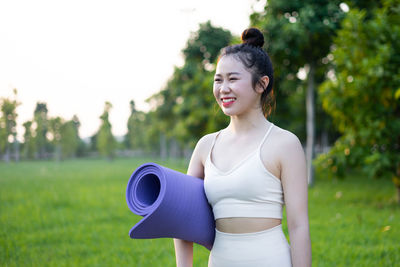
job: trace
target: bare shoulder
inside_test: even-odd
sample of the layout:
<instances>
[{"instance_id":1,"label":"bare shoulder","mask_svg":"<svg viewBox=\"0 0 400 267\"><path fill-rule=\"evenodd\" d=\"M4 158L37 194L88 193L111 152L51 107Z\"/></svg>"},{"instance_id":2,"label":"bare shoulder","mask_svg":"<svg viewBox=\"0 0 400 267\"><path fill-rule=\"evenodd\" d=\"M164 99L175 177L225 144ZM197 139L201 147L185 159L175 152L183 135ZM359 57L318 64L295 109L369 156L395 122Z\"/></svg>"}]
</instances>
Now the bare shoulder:
<instances>
[{"instance_id":1,"label":"bare shoulder","mask_svg":"<svg viewBox=\"0 0 400 267\"><path fill-rule=\"evenodd\" d=\"M217 133L211 133L213 134L208 134L199 139L193 152L190 161L188 168L187 174L200 178L204 179L204 167L205 161L214 138Z\"/></svg>"},{"instance_id":2,"label":"bare shoulder","mask_svg":"<svg viewBox=\"0 0 400 267\"><path fill-rule=\"evenodd\" d=\"M298 137L293 133L287 130L281 128L277 126L273 127L275 128L273 132L271 134L273 139L273 143L278 147L279 147L281 152L286 154L288 152L296 150L300 150L303 151L302 145Z\"/></svg>"},{"instance_id":3,"label":"bare shoulder","mask_svg":"<svg viewBox=\"0 0 400 267\"><path fill-rule=\"evenodd\" d=\"M304 156L302 146L297 136L291 132L287 130L283 129L278 126L274 125L271 132L266 141L262 147L261 154L261 158L263 162L266 169L277 177L282 178L284 170L287 169L291 162L294 161L300 162L302 155Z\"/></svg>"},{"instance_id":4,"label":"bare shoulder","mask_svg":"<svg viewBox=\"0 0 400 267\"><path fill-rule=\"evenodd\" d=\"M300 177L306 178L306 168L305 155L302 144L297 136L293 133L287 130L277 127L276 127L274 132L273 139L274 144L275 148L280 148L274 150L281 169L281 179L284 183Z\"/></svg>"},{"instance_id":5,"label":"bare shoulder","mask_svg":"<svg viewBox=\"0 0 400 267\"><path fill-rule=\"evenodd\" d=\"M214 132L214 133L207 134L200 138L196 145L195 152L199 155L201 159L203 164L210 149L213 141L215 137L218 132Z\"/></svg>"}]
</instances>

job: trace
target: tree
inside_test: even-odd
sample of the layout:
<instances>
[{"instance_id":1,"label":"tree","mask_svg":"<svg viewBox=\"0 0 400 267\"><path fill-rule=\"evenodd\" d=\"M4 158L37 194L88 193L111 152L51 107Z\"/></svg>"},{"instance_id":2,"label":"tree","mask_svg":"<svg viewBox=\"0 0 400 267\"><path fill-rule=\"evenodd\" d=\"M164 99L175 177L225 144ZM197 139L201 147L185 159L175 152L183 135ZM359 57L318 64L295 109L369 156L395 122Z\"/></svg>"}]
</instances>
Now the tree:
<instances>
[{"instance_id":1,"label":"tree","mask_svg":"<svg viewBox=\"0 0 400 267\"><path fill-rule=\"evenodd\" d=\"M25 130L24 135L24 141L22 153L23 157L24 157L28 159L33 159L35 154L35 145L34 138L32 134L32 121L27 121L23 123L23 126Z\"/></svg>"},{"instance_id":2,"label":"tree","mask_svg":"<svg viewBox=\"0 0 400 267\"><path fill-rule=\"evenodd\" d=\"M49 119L49 124L48 132L51 137L51 143L54 148L54 156L56 160L59 160L67 158L76 156L78 148L80 144L80 140L78 130L80 123L78 118L75 114L72 119L66 122L62 117L57 117Z\"/></svg>"},{"instance_id":3,"label":"tree","mask_svg":"<svg viewBox=\"0 0 400 267\"><path fill-rule=\"evenodd\" d=\"M64 122L64 120L60 117L57 117L49 119L48 124L49 125L48 132L51 136L51 141L50 141L54 147L54 156L57 161L61 160L61 152L62 154L61 145L61 128Z\"/></svg>"},{"instance_id":4,"label":"tree","mask_svg":"<svg viewBox=\"0 0 400 267\"><path fill-rule=\"evenodd\" d=\"M91 136L90 137L90 141L88 149L91 152L95 152L99 149L97 149L98 145L97 146L98 141L97 143L98 136L98 132L97 132Z\"/></svg>"},{"instance_id":5,"label":"tree","mask_svg":"<svg viewBox=\"0 0 400 267\"><path fill-rule=\"evenodd\" d=\"M41 159L46 157L48 142L47 136L48 128L48 120L47 115L48 111L46 103L37 102L34 114L35 139L35 141L37 154L38 152L37 157Z\"/></svg>"},{"instance_id":6,"label":"tree","mask_svg":"<svg viewBox=\"0 0 400 267\"><path fill-rule=\"evenodd\" d=\"M2 117L0 120L0 156L4 154L6 149L7 143L8 142L6 129L5 124L5 122Z\"/></svg>"},{"instance_id":7,"label":"tree","mask_svg":"<svg viewBox=\"0 0 400 267\"><path fill-rule=\"evenodd\" d=\"M17 100L17 91L15 88L13 91L14 95L14 99L5 98L1 98L0 103L2 115L0 119L0 128L2 128L0 135L1 139L0 142L2 143L0 147L1 147L4 152L4 160L9 163L11 151L11 144L14 144L14 155L17 162L19 158L18 156L19 154L17 140L16 135L17 137L16 124L17 115L16 108L20 104Z\"/></svg>"},{"instance_id":8,"label":"tree","mask_svg":"<svg viewBox=\"0 0 400 267\"><path fill-rule=\"evenodd\" d=\"M127 125L128 131L126 136L125 137L125 141L127 145L128 148L133 149L143 149L144 147L145 131L144 127L145 117L145 113L140 111L136 110L134 101L132 99L130 102L130 106L131 112L130 116L128 119Z\"/></svg>"},{"instance_id":9,"label":"tree","mask_svg":"<svg viewBox=\"0 0 400 267\"><path fill-rule=\"evenodd\" d=\"M177 98L177 102L174 108L175 115L180 118L175 126L176 128L175 135L191 147L194 147L198 139L202 136L210 132L215 131L225 126L229 122L229 118L223 114L216 103L212 92L214 71L217 59L222 48L229 45L233 41L237 41L228 30L218 27L214 27L209 21L199 25L199 30L191 35L183 52L185 59L185 64L179 73L176 74L177 82L176 87L180 86L180 94Z\"/></svg>"},{"instance_id":10,"label":"tree","mask_svg":"<svg viewBox=\"0 0 400 267\"><path fill-rule=\"evenodd\" d=\"M335 68L330 80L323 83L319 89L323 102L324 109L333 117L335 124L342 135L329 153L322 155L316 160L317 166L324 168L329 168L334 176L344 176L347 169L351 167L361 169L367 176L392 178L397 190L400 205L400 72L400 1L396 0L383 1L383 7L374 9L370 14L365 10L352 9L342 23L342 28L335 39L335 49L333 53Z\"/></svg>"},{"instance_id":11,"label":"tree","mask_svg":"<svg viewBox=\"0 0 400 267\"><path fill-rule=\"evenodd\" d=\"M101 155L106 156L110 161L114 156L114 151L116 147L116 140L115 140L111 130L112 127L110 122L109 121L109 112L112 107L111 103L107 101L105 105L103 113L100 117L100 118L102 122L99 130L97 136L97 148Z\"/></svg>"},{"instance_id":12,"label":"tree","mask_svg":"<svg viewBox=\"0 0 400 267\"><path fill-rule=\"evenodd\" d=\"M176 118L180 118L174 123L175 129L174 134L182 143L187 144L193 148L200 137L206 134L217 130L225 126L229 123L229 117L223 114L216 102L212 91L213 85L213 79L214 73L201 68L201 65L194 65L189 79L180 83L181 91L178 101L173 108L174 116Z\"/></svg>"},{"instance_id":13,"label":"tree","mask_svg":"<svg viewBox=\"0 0 400 267\"><path fill-rule=\"evenodd\" d=\"M193 148L197 140L204 134L222 127L227 122L227 118L216 106L212 91L213 73L215 66L215 62L218 56L220 49L229 44L233 38L230 32L221 28L212 26L210 21L200 25L198 32L192 33L183 52L185 63L181 68L176 67L172 76L165 87L158 93L147 99L153 108L151 117L158 121L154 126L156 131L171 141L177 140L182 147L189 147ZM162 144L162 139L158 142Z\"/></svg>"},{"instance_id":14,"label":"tree","mask_svg":"<svg viewBox=\"0 0 400 267\"><path fill-rule=\"evenodd\" d=\"M192 33L185 47L182 51L185 59L185 63L190 62L200 63L205 69L212 68L212 66L207 66L210 64L214 64L219 54L220 49L228 45L232 41L232 36L230 32L221 28L213 26L210 21L204 23L199 25L199 30Z\"/></svg>"},{"instance_id":15,"label":"tree","mask_svg":"<svg viewBox=\"0 0 400 267\"><path fill-rule=\"evenodd\" d=\"M60 130L60 137L61 135L60 141L61 149L63 158L74 157L76 156L80 141L80 140L78 132L78 128L80 124L77 116L75 115L72 120L67 121L62 124Z\"/></svg>"},{"instance_id":16,"label":"tree","mask_svg":"<svg viewBox=\"0 0 400 267\"><path fill-rule=\"evenodd\" d=\"M81 157L85 155L86 154L88 150L88 146L87 145L80 137L79 133L79 129L81 125L80 121L77 115L73 115L72 120L74 127L75 137L77 141L78 144L76 148L73 156Z\"/></svg>"},{"instance_id":17,"label":"tree","mask_svg":"<svg viewBox=\"0 0 400 267\"><path fill-rule=\"evenodd\" d=\"M344 15L343 11L339 6L342 1L314 0L293 1L275 0L268 0L262 13L253 13L251 16L251 24L260 28L266 33L267 39L267 48L274 65L276 80L275 88L279 88L283 95L289 96L294 93L297 87L295 84L302 84L298 77L299 72L302 68L307 74L305 86L306 90L305 96L306 102L306 122L307 146L306 150L307 164L307 169L309 176L309 184L313 183L314 172L311 164L314 156L315 132L315 98L314 93L315 89L324 79L327 62L324 58L329 54L333 36L340 25L340 21ZM291 117L292 120L301 120L301 116ZM294 109L289 104L284 107L288 110ZM298 110L298 106L294 106L295 110Z\"/></svg>"}]
</instances>

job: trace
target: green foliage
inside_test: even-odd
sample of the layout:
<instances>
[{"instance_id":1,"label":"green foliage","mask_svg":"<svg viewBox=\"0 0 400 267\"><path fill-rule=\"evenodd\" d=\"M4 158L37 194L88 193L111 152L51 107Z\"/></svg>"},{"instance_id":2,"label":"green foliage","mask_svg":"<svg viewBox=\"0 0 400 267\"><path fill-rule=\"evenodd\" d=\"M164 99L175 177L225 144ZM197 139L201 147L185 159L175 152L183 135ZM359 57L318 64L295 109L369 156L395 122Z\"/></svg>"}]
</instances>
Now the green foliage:
<instances>
[{"instance_id":1,"label":"green foliage","mask_svg":"<svg viewBox=\"0 0 400 267\"><path fill-rule=\"evenodd\" d=\"M208 133L215 131L228 123L228 118L222 113L217 105L212 92L213 84L213 77L214 73L209 71L203 70L200 65L194 65L192 70L190 79L183 81L180 79L176 82L181 84L181 92L178 97L179 101L174 106L172 110L175 118L180 118L175 123L173 134L182 142L189 145L190 147L194 147L199 138Z\"/></svg>"},{"instance_id":2,"label":"green foliage","mask_svg":"<svg viewBox=\"0 0 400 267\"><path fill-rule=\"evenodd\" d=\"M61 143L60 145L61 137L61 128L64 122L62 118L60 117L56 117L54 118L50 118L48 121L49 129L48 127L48 132L51 137L50 142L54 148L55 149L54 153L57 160L60 160L61 156Z\"/></svg>"},{"instance_id":3,"label":"green foliage","mask_svg":"<svg viewBox=\"0 0 400 267\"><path fill-rule=\"evenodd\" d=\"M75 115L72 120L66 121L60 117L50 118L49 121L49 132L51 136L51 143L53 147L54 151L54 157L58 160L76 156L80 144L80 140L78 132L78 128L80 124L78 117Z\"/></svg>"},{"instance_id":4,"label":"green foliage","mask_svg":"<svg viewBox=\"0 0 400 267\"><path fill-rule=\"evenodd\" d=\"M154 153L159 151L160 147L160 132L167 132L168 134L168 131L162 131L161 128L163 124L163 121L160 121L157 116L156 116L154 111L149 111L151 112L146 113L145 118L143 123L144 133L144 139L143 148L146 152L150 152L154 154Z\"/></svg>"},{"instance_id":5,"label":"green foliage","mask_svg":"<svg viewBox=\"0 0 400 267\"><path fill-rule=\"evenodd\" d=\"M43 161L0 164L0 257L2 266L163 266L175 266L175 258L173 242L171 238L153 239L130 239L128 234L131 227L141 219L128 209L125 198L125 191L128 180L134 169L146 162L153 161L182 172L186 170L187 162L170 161L163 162L153 158L131 158L115 160L111 162L103 160L68 160L60 162ZM313 258L313 266L395 266L400 260L398 238L400 234L400 212L393 196L393 187L388 180L379 181L352 174L346 180L334 180L322 179L309 190L309 201L310 223ZM209 252L204 247L194 244L194 266L207 266ZM286 219L283 219L283 227L287 236Z\"/></svg>"},{"instance_id":6,"label":"green foliage","mask_svg":"<svg viewBox=\"0 0 400 267\"><path fill-rule=\"evenodd\" d=\"M48 127L48 121L47 112L48 114L47 104L38 102L35 109L34 114L35 136L35 141L36 149L35 149L38 153L38 157L41 158L45 158L49 141L48 141L47 137Z\"/></svg>"},{"instance_id":7,"label":"green foliage","mask_svg":"<svg viewBox=\"0 0 400 267\"><path fill-rule=\"evenodd\" d=\"M227 118L219 110L216 106L212 91L213 76L213 72L220 49L228 45L233 38L230 32L217 27L212 26L210 22L202 24L197 32L193 33L187 43L186 47L183 51L185 62L181 68L176 67L173 75L168 82L164 89L159 92L148 99L153 109L151 117L158 122L152 125L152 132L164 133L167 138L171 139L176 138L183 148L188 146L193 148L198 139L205 134L218 129L227 123Z\"/></svg>"},{"instance_id":8,"label":"green foliage","mask_svg":"<svg viewBox=\"0 0 400 267\"><path fill-rule=\"evenodd\" d=\"M132 99L130 102L131 114L128 120L127 126L128 130L127 134L125 138L126 138L127 147L131 149L143 149L143 144L145 144L146 132L145 126L146 114L143 112L136 110L134 101Z\"/></svg>"},{"instance_id":9,"label":"green foliage","mask_svg":"<svg viewBox=\"0 0 400 267\"><path fill-rule=\"evenodd\" d=\"M298 71L304 67L307 71L311 66L316 69L314 78L309 76L311 72L309 70L307 80L313 80L317 86L324 80L329 61L327 59L335 32L339 27L344 14L338 5L343 1L313 0L300 1L268 0L263 11L259 13L255 12L250 16L251 24L261 29L264 33L266 41L265 46L274 66L274 89L277 100L276 112L271 115L270 120L295 133L303 142L306 136L305 127L306 112L305 105L306 80L298 78ZM318 139L325 132L332 137L336 136L331 120L321 108L321 102L317 95L315 100L316 106L316 131Z\"/></svg>"},{"instance_id":10,"label":"green foliage","mask_svg":"<svg viewBox=\"0 0 400 267\"><path fill-rule=\"evenodd\" d=\"M183 52L185 58L185 62L194 62L198 63L201 62L203 66L214 63L217 59L220 49L226 46L231 41L232 37L230 32L221 28L216 27L212 26L211 22L207 21L206 23L200 24L199 31L192 33L185 48Z\"/></svg>"},{"instance_id":11,"label":"green foliage","mask_svg":"<svg viewBox=\"0 0 400 267\"><path fill-rule=\"evenodd\" d=\"M32 125L32 121L27 121L23 123L23 126L25 130L24 133L24 142L22 152L23 157L27 159L33 159L35 154L36 148L33 135Z\"/></svg>"},{"instance_id":12,"label":"green foliage","mask_svg":"<svg viewBox=\"0 0 400 267\"><path fill-rule=\"evenodd\" d=\"M97 148L101 155L106 156L108 159L112 159L114 156L114 151L116 147L117 144L111 130L111 123L110 123L108 118L109 116L109 112L112 107L111 103L109 102L105 102L105 107L103 113L100 117L101 121L101 125L97 135Z\"/></svg>"},{"instance_id":13,"label":"green foliage","mask_svg":"<svg viewBox=\"0 0 400 267\"><path fill-rule=\"evenodd\" d=\"M0 155L5 153L8 159L11 148L11 142L16 142L16 137L17 133L16 128L16 122L17 116L16 107L21 104L16 100L17 96L17 91L18 90L14 89L14 99L4 98L0 98L0 108L1 112L0 123Z\"/></svg>"},{"instance_id":14,"label":"green foliage","mask_svg":"<svg viewBox=\"0 0 400 267\"><path fill-rule=\"evenodd\" d=\"M85 146L79 137L78 130L80 123L78 118L75 114L72 119L68 121L60 117L48 118L47 115L48 110L45 103L37 103L33 121L27 121L22 125L25 129L24 136L24 142L22 148L22 156L26 159L32 159L36 156L43 158L53 154L53 157L58 160L76 156L80 148L80 155L84 155Z\"/></svg>"},{"instance_id":15,"label":"green foliage","mask_svg":"<svg viewBox=\"0 0 400 267\"><path fill-rule=\"evenodd\" d=\"M399 71L400 67L400 1L396 0L383 1L383 7L374 10L373 15L367 19L365 10L351 9L342 24L342 28L335 39L335 50L333 54L335 66L335 76L323 83L319 90L323 100L323 107L332 117L338 129L342 135L328 154L320 156L316 162L317 166L331 169L334 176L342 176L349 167L362 169L366 175L373 177L385 177L392 178L400 175L400 103L399 99L400 77Z\"/></svg>"},{"instance_id":16,"label":"green foliage","mask_svg":"<svg viewBox=\"0 0 400 267\"><path fill-rule=\"evenodd\" d=\"M3 154L5 152L8 140L7 138L7 134L5 126L5 124L2 119L0 122L0 154Z\"/></svg>"},{"instance_id":17,"label":"green foliage","mask_svg":"<svg viewBox=\"0 0 400 267\"><path fill-rule=\"evenodd\" d=\"M251 23L260 27L265 31L267 39L266 46L271 55L274 59L274 63L284 68L278 71L296 74L299 68L310 62L315 62L319 61L328 54L333 37L344 14L338 5L343 1L330 1L326 0L322 1L311 0L299 1L269 0L265 6L264 12L251 14Z\"/></svg>"},{"instance_id":18,"label":"green foliage","mask_svg":"<svg viewBox=\"0 0 400 267\"><path fill-rule=\"evenodd\" d=\"M62 154L63 159L64 158L75 157L77 154L80 143L80 140L78 130L80 124L77 116L74 116L73 119L66 122L62 124L60 131L61 135L60 142Z\"/></svg>"}]
</instances>

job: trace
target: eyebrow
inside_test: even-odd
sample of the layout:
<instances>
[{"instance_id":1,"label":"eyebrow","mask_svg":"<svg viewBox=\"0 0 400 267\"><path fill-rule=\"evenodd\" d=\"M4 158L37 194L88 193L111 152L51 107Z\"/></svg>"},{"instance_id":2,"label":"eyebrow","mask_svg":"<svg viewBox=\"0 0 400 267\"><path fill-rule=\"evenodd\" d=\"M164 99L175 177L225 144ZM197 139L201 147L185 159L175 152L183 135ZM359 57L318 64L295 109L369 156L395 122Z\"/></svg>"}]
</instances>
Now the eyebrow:
<instances>
[{"instance_id":1,"label":"eyebrow","mask_svg":"<svg viewBox=\"0 0 400 267\"><path fill-rule=\"evenodd\" d=\"M241 73L237 72L230 72L226 74L229 76L232 75L238 75ZM215 74L215 76L223 76L220 74Z\"/></svg>"}]
</instances>

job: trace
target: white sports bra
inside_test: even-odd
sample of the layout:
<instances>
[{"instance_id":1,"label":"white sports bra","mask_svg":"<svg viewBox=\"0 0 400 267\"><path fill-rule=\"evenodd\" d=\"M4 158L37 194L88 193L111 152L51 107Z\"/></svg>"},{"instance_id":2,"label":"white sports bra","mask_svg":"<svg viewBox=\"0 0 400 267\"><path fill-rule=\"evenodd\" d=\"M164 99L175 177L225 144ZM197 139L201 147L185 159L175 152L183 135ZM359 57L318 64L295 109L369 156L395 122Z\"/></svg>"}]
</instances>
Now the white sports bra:
<instances>
[{"instance_id":1,"label":"white sports bra","mask_svg":"<svg viewBox=\"0 0 400 267\"><path fill-rule=\"evenodd\" d=\"M284 203L283 198L283 191L281 181L266 169L261 159L261 147L267 138L273 127L272 123L258 148L230 170L226 172L220 170L211 162L211 153L220 131L215 136L205 163L204 170L205 174L204 179L204 188L209 204L212 206L215 219L233 217L251 217L274 218L282 219L282 211Z\"/></svg>"}]
</instances>

